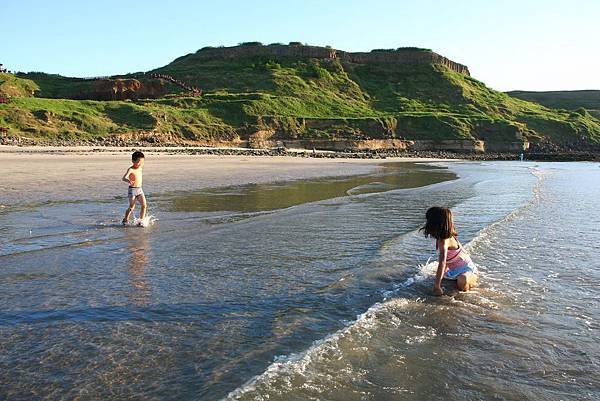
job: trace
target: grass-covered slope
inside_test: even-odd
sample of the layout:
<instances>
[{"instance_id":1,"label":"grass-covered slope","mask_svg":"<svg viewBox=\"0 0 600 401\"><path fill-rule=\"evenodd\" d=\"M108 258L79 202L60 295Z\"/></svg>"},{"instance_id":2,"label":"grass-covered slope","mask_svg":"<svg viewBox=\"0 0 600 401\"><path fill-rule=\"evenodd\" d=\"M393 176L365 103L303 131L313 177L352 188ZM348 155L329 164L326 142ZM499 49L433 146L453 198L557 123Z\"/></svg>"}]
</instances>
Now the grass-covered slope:
<instances>
[{"instance_id":1,"label":"grass-covered slope","mask_svg":"<svg viewBox=\"0 0 600 401\"><path fill-rule=\"evenodd\" d=\"M600 90L576 90L574 91L548 91L544 92L524 91L518 91L506 92L511 96L525 100L538 103L550 108L573 110L583 109L600 120Z\"/></svg>"},{"instance_id":2,"label":"grass-covered slope","mask_svg":"<svg viewBox=\"0 0 600 401\"><path fill-rule=\"evenodd\" d=\"M490 89L481 82L440 65L390 64L363 64L343 63L337 60L300 60L287 58L257 57L204 61L194 53L156 71L179 77L210 92L220 94L222 101L229 104L238 103L240 107L234 109L249 118L255 116L285 117L299 119L378 119L389 128L369 136L401 137L415 139L472 139L481 138L492 141L515 141L522 137L534 140L544 137L562 143L579 143L582 139L594 143L600 142L600 122L586 114L548 109L538 104L520 100ZM221 115L227 120L227 112Z\"/></svg>"},{"instance_id":3,"label":"grass-covered slope","mask_svg":"<svg viewBox=\"0 0 600 401\"><path fill-rule=\"evenodd\" d=\"M55 74L49 74L38 72L33 72L26 74L18 74L15 78L22 80L28 80L34 82L36 86L35 93L36 96L46 98L75 98L79 92L89 87L91 81L86 79L65 77Z\"/></svg>"},{"instance_id":4,"label":"grass-covered slope","mask_svg":"<svg viewBox=\"0 0 600 401\"><path fill-rule=\"evenodd\" d=\"M371 138L444 139L483 139L489 142L546 141L569 147L597 146L600 142L600 121L584 110L573 111L552 109L492 90L473 78L438 64L355 62L349 59L251 55L236 57L209 58L199 52L178 58L173 63L150 72L170 76L203 90L202 98L179 97L181 89L174 85L165 85L167 96L161 99L125 101L86 101L28 98L14 91L9 104L0 104L0 126L8 128L10 134L51 140L76 138L96 140L117 135L142 135L168 141L227 141L247 138L257 132L268 132L275 138L365 139ZM85 80L38 74L27 74L15 87L23 86L43 97L75 97ZM132 74L131 78L148 80L150 75Z\"/></svg>"},{"instance_id":5,"label":"grass-covered slope","mask_svg":"<svg viewBox=\"0 0 600 401\"><path fill-rule=\"evenodd\" d=\"M139 139L149 142L175 143L187 140L192 141L230 141L236 137L233 127L226 124L203 108L189 107L181 107L168 101L142 102L137 103L124 101L81 101L64 99L12 98L8 104L0 104L0 127L9 127L8 136L17 136L33 141L38 140L45 143L57 141L81 141L96 142L108 139L121 138L125 141Z\"/></svg>"},{"instance_id":6,"label":"grass-covered slope","mask_svg":"<svg viewBox=\"0 0 600 401\"><path fill-rule=\"evenodd\" d=\"M17 77L12 74L6 73L0 73L0 95L6 98L15 97L29 97L33 96L35 91L39 90L39 87L36 82L28 79L22 79Z\"/></svg>"}]
</instances>

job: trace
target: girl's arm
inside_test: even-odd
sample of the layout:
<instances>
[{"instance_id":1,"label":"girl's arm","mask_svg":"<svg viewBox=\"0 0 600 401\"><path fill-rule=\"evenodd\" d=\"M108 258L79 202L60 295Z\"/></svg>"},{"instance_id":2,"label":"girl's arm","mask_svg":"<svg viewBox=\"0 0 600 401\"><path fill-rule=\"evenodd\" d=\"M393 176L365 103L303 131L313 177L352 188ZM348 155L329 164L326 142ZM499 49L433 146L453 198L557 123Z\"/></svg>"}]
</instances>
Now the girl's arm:
<instances>
[{"instance_id":1,"label":"girl's arm","mask_svg":"<svg viewBox=\"0 0 600 401\"><path fill-rule=\"evenodd\" d=\"M438 266L434 283L433 291L435 295L443 295L443 290L441 287L442 278L445 271L448 245L446 239L442 240L437 240L437 246L439 253Z\"/></svg>"}]
</instances>

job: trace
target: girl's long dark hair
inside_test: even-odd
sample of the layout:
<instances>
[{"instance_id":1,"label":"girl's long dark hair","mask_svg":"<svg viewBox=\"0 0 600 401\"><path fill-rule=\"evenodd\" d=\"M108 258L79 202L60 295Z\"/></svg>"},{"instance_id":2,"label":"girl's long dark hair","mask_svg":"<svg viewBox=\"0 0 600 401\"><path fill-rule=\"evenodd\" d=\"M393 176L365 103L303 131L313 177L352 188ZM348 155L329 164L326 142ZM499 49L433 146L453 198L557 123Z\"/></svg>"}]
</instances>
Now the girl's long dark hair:
<instances>
[{"instance_id":1,"label":"girl's long dark hair","mask_svg":"<svg viewBox=\"0 0 600 401\"><path fill-rule=\"evenodd\" d=\"M430 207L426 213L426 223L419 231L424 231L424 235L427 237L431 236L436 239L447 239L456 236L457 234L453 221L452 213L450 209L442 207Z\"/></svg>"}]
</instances>

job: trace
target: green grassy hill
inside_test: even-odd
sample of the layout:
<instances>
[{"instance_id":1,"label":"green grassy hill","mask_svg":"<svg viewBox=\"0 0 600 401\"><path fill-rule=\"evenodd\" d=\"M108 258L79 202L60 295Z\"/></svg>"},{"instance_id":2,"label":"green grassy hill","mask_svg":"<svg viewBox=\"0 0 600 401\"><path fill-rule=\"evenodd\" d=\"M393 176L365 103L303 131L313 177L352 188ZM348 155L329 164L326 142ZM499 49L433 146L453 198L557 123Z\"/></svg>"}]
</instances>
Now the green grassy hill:
<instances>
[{"instance_id":1,"label":"green grassy hill","mask_svg":"<svg viewBox=\"0 0 600 401\"><path fill-rule=\"evenodd\" d=\"M571 110L584 109L600 120L600 90L577 90L575 91L548 91L544 92L518 91L506 92L511 96L525 100L538 103L550 108L564 109Z\"/></svg>"},{"instance_id":2,"label":"green grassy hill","mask_svg":"<svg viewBox=\"0 0 600 401\"><path fill-rule=\"evenodd\" d=\"M6 73L0 73L0 95L7 97L29 97L33 96L34 92L39 90L39 86L32 80L19 78L12 74Z\"/></svg>"},{"instance_id":3,"label":"green grassy hill","mask_svg":"<svg viewBox=\"0 0 600 401\"><path fill-rule=\"evenodd\" d=\"M160 81L160 87L153 92L159 99L139 99L139 93L129 92L134 100L111 101L73 100L97 91L98 80L70 78L40 73L21 74L0 79L0 91L11 98L9 104L0 104L0 127L8 128L8 135L44 140L85 140L96 141L117 136L167 142L196 141L210 143L250 138L258 133L266 133L273 139L379 139L394 138L417 139L483 139L490 143L507 143L524 139L534 142L551 142L559 146L582 148L598 146L600 142L600 121L585 110L564 110L553 109L498 92L447 64L422 61L441 57L425 49L380 50L358 57L342 52L340 57L310 57L332 49L294 46L290 57L285 46L276 46L284 54L273 54L273 48L253 44L250 50L242 46L220 49L205 49L179 58L168 65L149 72L117 77L138 82L142 89ZM169 76L203 90L202 97L187 97L180 87L150 74ZM27 88L22 91L4 88Z\"/></svg>"}]
</instances>

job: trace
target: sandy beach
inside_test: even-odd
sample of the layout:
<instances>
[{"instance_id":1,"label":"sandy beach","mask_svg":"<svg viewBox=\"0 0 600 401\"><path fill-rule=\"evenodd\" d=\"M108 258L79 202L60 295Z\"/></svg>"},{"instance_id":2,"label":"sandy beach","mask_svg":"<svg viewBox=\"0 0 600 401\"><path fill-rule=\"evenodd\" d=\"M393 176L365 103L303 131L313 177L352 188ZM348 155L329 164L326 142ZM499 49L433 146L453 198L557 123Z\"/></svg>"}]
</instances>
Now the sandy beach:
<instances>
[{"instance_id":1,"label":"sandy beach","mask_svg":"<svg viewBox=\"0 0 600 401\"><path fill-rule=\"evenodd\" d=\"M0 205L27 204L37 204L50 201L65 201L110 199L123 194L127 186L121 181L121 177L131 163L129 150L110 148L72 147L22 147L0 146L0 169L3 173L0 183ZM146 155L146 163L144 167L144 187L147 192L154 193L176 191L185 191L207 188L323 177L336 177L371 173L385 163L403 161L421 161L433 159L395 158L380 160L344 159L327 159L263 156L221 156L174 154L172 149L143 149Z\"/></svg>"}]
</instances>

